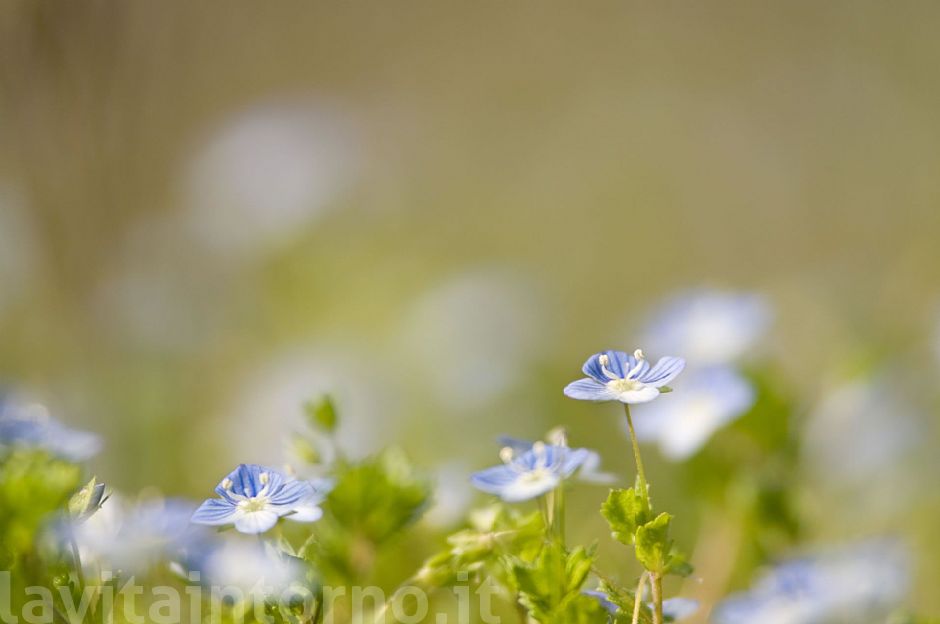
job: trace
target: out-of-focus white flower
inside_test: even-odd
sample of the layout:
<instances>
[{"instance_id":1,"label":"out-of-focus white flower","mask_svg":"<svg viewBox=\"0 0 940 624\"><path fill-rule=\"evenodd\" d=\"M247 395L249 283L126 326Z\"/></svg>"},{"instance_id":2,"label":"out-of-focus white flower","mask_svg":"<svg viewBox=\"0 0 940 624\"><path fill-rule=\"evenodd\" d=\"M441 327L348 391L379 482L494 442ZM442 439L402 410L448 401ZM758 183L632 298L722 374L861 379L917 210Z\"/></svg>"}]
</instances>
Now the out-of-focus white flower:
<instances>
[{"instance_id":1,"label":"out-of-focus white flower","mask_svg":"<svg viewBox=\"0 0 940 624\"><path fill-rule=\"evenodd\" d=\"M204 529L189 522L196 505L176 499L155 499L132 504L117 496L112 496L101 506L100 510L72 530L82 558L83 565L97 567L126 575L142 573L159 563L177 559L183 556L188 548L198 546L208 535Z\"/></svg>"},{"instance_id":2,"label":"out-of-focus white flower","mask_svg":"<svg viewBox=\"0 0 940 624\"><path fill-rule=\"evenodd\" d=\"M872 540L822 552L816 555L786 562L766 572L749 591L732 596L717 606L711 620L716 624L822 624L830 622L852 622L857 624L882 623L886 614L902 600L908 588L910 563L907 551L897 542L890 540Z\"/></svg>"},{"instance_id":3,"label":"out-of-focus white flower","mask_svg":"<svg viewBox=\"0 0 940 624\"><path fill-rule=\"evenodd\" d=\"M538 297L532 284L524 278L506 271L490 270L464 274L430 291L415 304L408 316L402 332L402 353L414 353L411 363L423 389L454 408L465 407L478 407L494 399L521 381L526 370L525 363L538 356L543 337L544 319Z\"/></svg>"},{"instance_id":4,"label":"out-of-focus white flower","mask_svg":"<svg viewBox=\"0 0 940 624\"><path fill-rule=\"evenodd\" d=\"M658 442L661 451L667 458L677 461L684 460L697 452L715 432L745 413L753 406L756 399L755 391L746 379L729 367L717 366L691 370L676 382L677 389L664 400L654 402L637 408L634 420L637 435L640 440Z\"/></svg>"},{"instance_id":5,"label":"out-of-focus white flower","mask_svg":"<svg viewBox=\"0 0 940 624\"><path fill-rule=\"evenodd\" d=\"M244 382L220 418L225 421L212 424L213 436L223 431L228 438L221 452L230 452L229 460L236 463L243 459L270 465L282 465L290 450L289 433L307 430L304 403L328 393L335 399L339 413L339 423L335 436L342 451L352 457L362 457L385 447L394 437L399 415L393 388L385 384L380 375L369 375L364 373L383 368L374 352L347 346L315 348L284 353L266 362ZM323 462L330 462L329 448L323 448ZM293 462L301 458L287 456Z\"/></svg>"},{"instance_id":6,"label":"out-of-focus white flower","mask_svg":"<svg viewBox=\"0 0 940 624\"><path fill-rule=\"evenodd\" d=\"M21 197L10 188L0 185L0 314L10 304L28 287L35 269L37 242L32 224Z\"/></svg>"},{"instance_id":7,"label":"out-of-focus white flower","mask_svg":"<svg viewBox=\"0 0 940 624\"><path fill-rule=\"evenodd\" d=\"M303 578L304 570L300 560L287 556L280 556L257 542L229 539L221 543L220 546L207 552L203 558L195 563L194 567L200 572L203 584L219 588L220 591L240 590L245 597L259 598L281 592L293 583Z\"/></svg>"},{"instance_id":8,"label":"out-of-focus white flower","mask_svg":"<svg viewBox=\"0 0 940 624\"><path fill-rule=\"evenodd\" d=\"M867 487L881 473L893 470L904 463L905 456L921 441L923 420L915 409L889 380L880 378L850 382L830 392L812 412L804 430L804 449L806 460L815 478L829 484Z\"/></svg>"},{"instance_id":9,"label":"out-of-focus white flower","mask_svg":"<svg viewBox=\"0 0 940 624\"><path fill-rule=\"evenodd\" d=\"M45 406L38 404L22 402L18 399L0 396L0 447L9 446L42 449L61 458L75 462L85 461L98 453L103 445L101 438L93 433L71 429L53 418Z\"/></svg>"},{"instance_id":10,"label":"out-of-focus white flower","mask_svg":"<svg viewBox=\"0 0 940 624\"><path fill-rule=\"evenodd\" d=\"M663 353L681 353L691 367L729 363L740 358L753 348L768 328L772 319L772 308L762 296L750 293L727 292L718 290L696 289L674 296L653 312L642 343L652 352Z\"/></svg>"},{"instance_id":11,"label":"out-of-focus white flower","mask_svg":"<svg viewBox=\"0 0 940 624\"><path fill-rule=\"evenodd\" d=\"M191 165L186 186L189 228L207 247L225 255L252 253L264 250L290 237L322 216L330 208L329 203L349 185L357 162L356 144L349 120L325 106L314 104L310 105L272 104L248 110L227 121L199 150Z\"/></svg>"}]
</instances>

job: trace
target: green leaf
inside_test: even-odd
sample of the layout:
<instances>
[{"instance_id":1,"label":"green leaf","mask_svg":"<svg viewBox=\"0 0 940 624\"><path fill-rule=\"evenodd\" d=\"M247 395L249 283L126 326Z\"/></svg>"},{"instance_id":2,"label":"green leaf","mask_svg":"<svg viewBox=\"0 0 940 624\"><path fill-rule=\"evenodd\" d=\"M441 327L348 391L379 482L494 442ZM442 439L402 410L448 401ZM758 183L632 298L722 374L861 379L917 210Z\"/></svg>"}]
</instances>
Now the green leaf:
<instances>
[{"instance_id":1,"label":"green leaf","mask_svg":"<svg viewBox=\"0 0 940 624\"><path fill-rule=\"evenodd\" d=\"M637 529L648 522L653 517L648 496L639 492L638 488L611 490L606 501L602 504L601 513L610 526L613 537L625 545L631 545L635 543Z\"/></svg>"},{"instance_id":2,"label":"green leaf","mask_svg":"<svg viewBox=\"0 0 940 624\"><path fill-rule=\"evenodd\" d=\"M603 609L598 610L599 604L592 599L582 601L581 589L590 571L595 558L594 549L576 548L569 553L557 541L545 545L533 563L517 562L512 566L512 576L520 601L533 619L544 624L560 624L568 622L592 622L601 621L597 616L603 614Z\"/></svg>"},{"instance_id":3,"label":"green leaf","mask_svg":"<svg viewBox=\"0 0 940 624\"><path fill-rule=\"evenodd\" d=\"M636 557L645 568L651 572L661 575L667 571L668 557L672 547L672 541L668 538L669 526L672 516L664 511L654 519L639 527L636 532Z\"/></svg>"},{"instance_id":4,"label":"green leaf","mask_svg":"<svg viewBox=\"0 0 940 624\"><path fill-rule=\"evenodd\" d=\"M323 430L328 433L332 433L335 429L338 423L338 418L334 403L332 399L329 395L324 395L317 400L307 402L304 406L305 412L311 424L315 427Z\"/></svg>"}]
</instances>

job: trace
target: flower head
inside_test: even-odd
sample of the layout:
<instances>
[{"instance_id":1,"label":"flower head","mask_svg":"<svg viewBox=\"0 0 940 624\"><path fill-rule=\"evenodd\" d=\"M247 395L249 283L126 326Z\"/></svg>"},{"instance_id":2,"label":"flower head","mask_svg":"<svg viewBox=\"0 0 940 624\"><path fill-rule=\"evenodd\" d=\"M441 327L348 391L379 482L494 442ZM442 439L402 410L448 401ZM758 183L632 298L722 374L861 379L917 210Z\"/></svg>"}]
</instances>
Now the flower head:
<instances>
[{"instance_id":1,"label":"flower head","mask_svg":"<svg viewBox=\"0 0 940 624\"><path fill-rule=\"evenodd\" d=\"M730 368L719 366L690 371L683 379L681 390L673 400L651 404L636 420L636 434L640 440L657 441L663 454L669 459L679 461L686 459L698 451L715 431L736 419L746 412L754 405L756 398L754 390L745 378Z\"/></svg>"},{"instance_id":2,"label":"flower head","mask_svg":"<svg viewBox=\"0 0 940 624\"><path fill-rule=\"evenodd\" d=\"M680 357L664 357L651 367L641 350L637 349L632 355L624 352L610 350L598 353L590 357L581 369L588 377L569 383L564 390L565 395L573 399L596 401L618 401L629 404L644 403L653 400L663 391L665 386L683 370L686 362Z\"/></svg>"},{"instance_id":3,"label":"flower head","mask_svg":"<svg viewBox=\"0 0 940 624\"><path fill-rule=\"evenodd\" d=\"M872 540L785 562L770 570L748 591L734 595L719 604L712 618L716 624L742 624L756 622L771 624L813 624L832 621L875 621L902 600L908 585L908 559L906 551L891 540Z\"/></svg>"},{"instance_id":4,"label":"flower head","mask_svg":"<svg viewBox=\"0 0 940 624\"><path fill-rule=\"evenodd\" d=\"M6 446L36 448L43 449L61 458L75 462L87 460L99 452L102 445L100 437L92 433L70 429L50 416L48 411L44 406L35 404L24 404L0 398L0 447Z\"/></svg>"},{"instance_id":5,"label":"flower head","mask_svg":"<svg viewBox=\"0 0 940 624\"><path fill-rule=\"evenodd\" d=\"M585 457L579 467L577 474L577 480L584 482L598 484L609 484L618 481L618 476L612 473L601 471L601 456L597 451L589 449L576 449L580 451L586 451ZM511 448L515 454L522 454L532 449L535 443L527 440L506 436L500 436L498 440L501 446ZM556 428L550 432L546 438L550 444L558 446L567 446L566 434L562 428Z\"/></svg>"},{"instance_id":6,"label":"flower head","mask_svg":"<svg viewBox=\"0 0 940 624\"><path fill-rule=\"evenodd\" d=\"M262 544L234 539L219 542L201 552L198 557L191 559L186 567L200 572L203 583L210 586L238 589L245 597L253 599L262 599L267 596L279 594L293 582L303 581L304 567L302 561L294 557L276 553Z\"/></svg>"},{"instance_id":7,"label":"flower head","mask_svg":"<svg viewBox=\"0 0 940 624\"><path fill-rule=\"evenodd\" d=\"M553 490L566 478L570 476L589 459L590 452L586 449L573 449L565 446L547 445L541 442L535 442L529 450L519 453L509 446L503 448L500 454L503 464L483 470L472 475L471 480L474 486L485 492L496 495L506 502L520 502L534 498Z\"/></svg>"},{"instance_id":8,"label":"flower head","mask_svg":"<svg viewBox=\"0 0 940 624\"><path fill-rule=\"evenodd\" d=\"M310 482L293 479L273 469L253 464L241 464L214 488L220 498L206 500L192 516L193 523L217 526L233 524L238 531L244 533L262 533L273 527L281 517L288 517L296 521L309 522L317 520L322 514L318 504L322 499L322 491L318 491Z\"/></svg>"}]
</instances>

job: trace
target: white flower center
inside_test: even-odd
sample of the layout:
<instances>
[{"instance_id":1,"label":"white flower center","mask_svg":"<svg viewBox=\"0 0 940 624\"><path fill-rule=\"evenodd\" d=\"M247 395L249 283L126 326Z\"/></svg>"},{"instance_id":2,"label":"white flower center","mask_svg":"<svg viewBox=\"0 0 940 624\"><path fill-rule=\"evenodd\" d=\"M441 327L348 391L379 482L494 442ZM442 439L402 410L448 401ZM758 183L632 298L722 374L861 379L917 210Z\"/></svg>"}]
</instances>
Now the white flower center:
<instances>
[{"instance_id":1,"label":"white flower center","mask_svg":"<svg viewBox=\"0 0 940 624\"><path fill-rule=\"evenodd\" d=\"M255 512L262 511L268 506L268 497L261 495L255 497L247 498L241 501L237 504L239 510L250 513L251 512Z\"/></svg>"},{"instance_id":2,"label":"white flower center","mask_svg":"<svg viewBox=\"0 0 940 624\"><path fill-rule=\"evenodd\" d=\"M607 382L606 386L611 390L618 393L622 393L639 390L645 387L645 384L631 379L616 379Z\"/></svg>"}]
</instances>

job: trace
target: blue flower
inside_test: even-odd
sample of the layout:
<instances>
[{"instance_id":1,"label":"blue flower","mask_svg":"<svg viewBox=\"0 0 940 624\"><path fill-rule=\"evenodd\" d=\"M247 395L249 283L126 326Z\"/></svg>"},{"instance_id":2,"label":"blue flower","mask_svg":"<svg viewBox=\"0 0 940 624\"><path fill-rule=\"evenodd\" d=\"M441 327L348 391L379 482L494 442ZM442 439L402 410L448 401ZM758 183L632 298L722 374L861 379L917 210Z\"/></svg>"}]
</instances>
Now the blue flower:
<instances>
[{"instance_id":1,"label":"blue flower","mask_svg":"<svg viewBox=\"0 0 940 624\"><path fill-rule=\"evenodd\" d=\"M733 369L721 366L716 366L688 371L680 383L681 390L672 400L651 404L635 420L637 438L646 441L658 441L662 453L671 460L681 461L696 453L707 441L714 432L736 419L753 407L756 399L755 392L750 383Z\"/></svg>"},{"instance_id":2,"label":"blue flower","mask_svg":"<svg viewBox=\"0 0 940 624\"><path fill-rule=\"evenodd\" d=\"M317 520L323 514L318 505L323 495L310 482L293 479L273 469L253 464L241 464L214 489L221 498L206 500L191 517L194 523L215 526L234 524L236 530L243 533L262 533L273 527L281 517L287 517L296 521L309 522Z\"/></svg>"},{"instance_id":3,"label":"blue flower","mask_svg":"<svg viewBox=\"0 0 940 624\"><path fill-rule=\"evenodd\" d=\"M485 492L496 495L506 502L520 502L540 496L558 487L564 479L570 476L589 459L590 452L586 449L573 449L563 446L548 445L536 441L528 451L518 454L510 447L504 447L500 454L503 464L480 471L471 476L471 480L474 486Z\"/></svg>"},{"instance_id":4,"label":"blue flower","mask_svg":"<svg viewBox=\"0 0 940 624\"><path fill-rule=\"evenodd\" d=\"M906 551L897 543L890 540L871 540L811 556L787 561L767 572L750 591L733 595L718 605L713 614L715 624L749 624L753 622L770 622L784 624L813 624L832 621L878 621L902 600L907 589L909 561Z\"/></svg>"},{"instance_id":5,"label":"blue flower","mask_svg":"<svg viewBox=\"0 0 940 624\"><path fill-rule=\"evenodd\" d=\"M757 294L705 289L694 289L675 296L654 312L653 319L643 336L645 343L660 352L682 352L694 365L725 364L733 362L752 349L768 328L772 319L772 308L764 298Z\"/></svg>"},{"instance_id":6,"label":"blue flower","mask_svg":"<svg viewBox=\"0 0 940 624\"><path fill-rule=\"evenodd\" d=\"M65 460L76 462L87 460L99 452L102 446L100 437L92 433L70 429L51 417L44 406L23 404L0 398L0 446L21 447L43 449Z\"/></svg>"},{"instance_id":7,"label":"blue flower","mask_svg":"<svg viewBox=\"0 0 940 624\"><path fill-rule=\"evenodd\" d=\"M618 401L629 404L644 403L653 400L664 391L663 387L676 377L684 368L686 362L680 357L663 357L652 368L640 349L632 355L619 351L607 351L595 354L588 359L581 370L589 377L570 383L564 390L565 395L575 399L595 401Z\"/></svg>"},{"instance_id":8,"label":"blue flower","mask_svg":"<svg viewBox=\"0 0 940 624\"><path fill-rule=\"evenodd\" d=\"M600 471L601 457L598 452L590 449L577 449L581 451L586 451L587 455L578 470L577 477L579 481L597 484L608 484L616 482L618 478L616 474ZM502 448L508 447L516 454L521 454L530 450L535 443L525 440L508 436L500 436L498 440ZM563 429L559 428L549 433L546 438L552 445L567 446L566 434Z\"/></svg>"}]
</instances>

